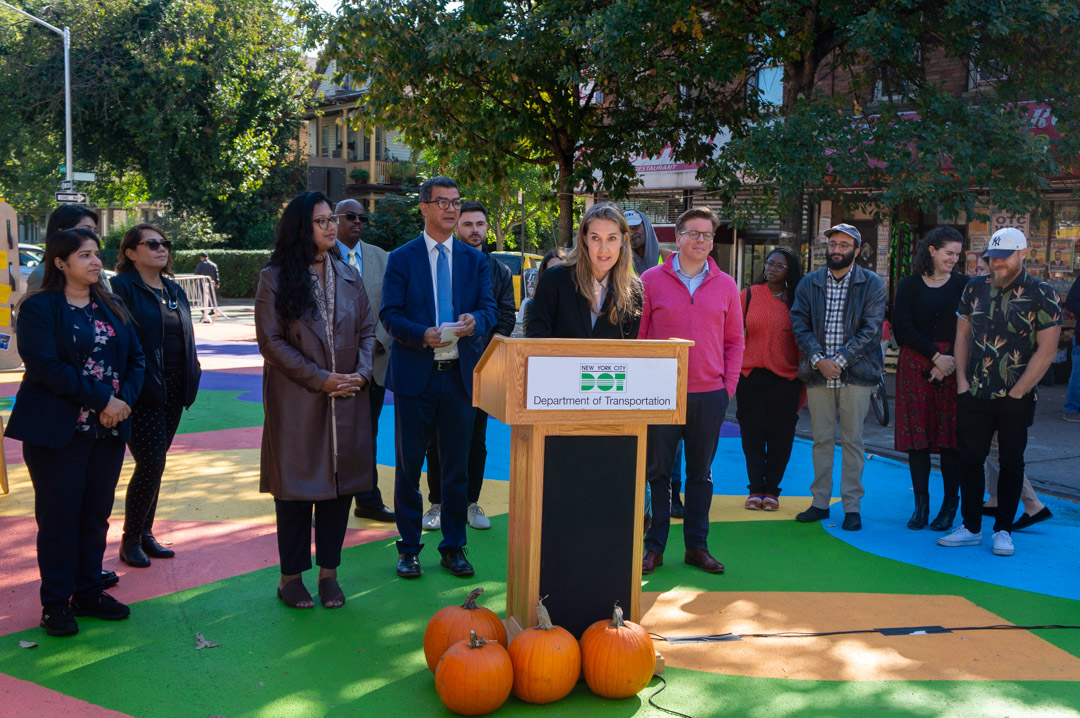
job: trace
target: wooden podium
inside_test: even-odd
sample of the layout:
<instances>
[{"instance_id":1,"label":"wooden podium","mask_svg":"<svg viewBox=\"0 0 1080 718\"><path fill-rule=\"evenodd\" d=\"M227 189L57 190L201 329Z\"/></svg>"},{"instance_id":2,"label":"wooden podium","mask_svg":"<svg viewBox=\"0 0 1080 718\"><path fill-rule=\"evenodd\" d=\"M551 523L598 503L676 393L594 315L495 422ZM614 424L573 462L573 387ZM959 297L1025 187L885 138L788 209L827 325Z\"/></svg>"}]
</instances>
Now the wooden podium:
<instances>
[{"instance_id":1,"label":"wooden podium","mask_svg":"<svg viewBox=\"0 0 1080 718\"><path fill-rule=\"evenodd\" d=\"M536 600L542 596L555 622L579 637L588 624L609 616L617 600L630 620L639 621L647 424L685 424L686 368L690 340L514 339L496 335L474 370L473 404L512 427L506 621L511 635L536 623Z\"/></svg>"}]
</instances>

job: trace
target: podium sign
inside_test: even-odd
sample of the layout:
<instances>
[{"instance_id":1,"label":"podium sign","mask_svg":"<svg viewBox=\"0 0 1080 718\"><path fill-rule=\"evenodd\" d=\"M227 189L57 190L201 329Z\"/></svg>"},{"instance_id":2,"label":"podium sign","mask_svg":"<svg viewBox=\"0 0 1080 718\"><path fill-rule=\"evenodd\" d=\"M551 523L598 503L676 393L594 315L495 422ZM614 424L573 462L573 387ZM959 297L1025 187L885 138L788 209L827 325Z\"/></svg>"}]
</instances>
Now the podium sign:
<instances>
[{"instance_id":1,"label":"podium sign","mask_svg":"<svg viewBox=\"0 0 1080 718\"><path fill-rule=\"evenodd\" d=\"M528 358L527 395L526 409L549 410L573 408L607 411L628 409L673 410L677 404L678 362L675 358L575 357L535 357Z\"/></svg>"},{"instance_id":2,"label":"podium sign","mask_svg":"<svg viewBox=\"0 0 1080 718\"><path fill-rule=\"evenodd\" d=\"M510 489L506 624L510 635L536 623L536 601L541 595L554 621L579 637L588 624L609 617L616 600L630 620L639 621L647 425L685 423L686 363L692 341L518 339L496 336L474 370L473 404L511 427Z\"/></svg>"}]
</instances>

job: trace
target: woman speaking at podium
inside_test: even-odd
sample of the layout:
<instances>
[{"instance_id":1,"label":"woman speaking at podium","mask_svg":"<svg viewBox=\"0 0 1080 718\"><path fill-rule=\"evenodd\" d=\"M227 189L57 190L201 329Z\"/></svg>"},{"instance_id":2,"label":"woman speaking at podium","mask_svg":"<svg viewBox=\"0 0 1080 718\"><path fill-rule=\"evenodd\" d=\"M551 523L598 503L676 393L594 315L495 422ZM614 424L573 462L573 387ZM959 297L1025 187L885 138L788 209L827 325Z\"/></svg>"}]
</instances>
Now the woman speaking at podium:
<instances>
[{"instance_id":1,"label":"woman speaking at podium","mask_svg":"<svg viewBox=\"0 0 1080 718\"><path fill-rule=\"evenodd\" d=\"M613 203L605 202L593 206L585 215L579 227L577 245L569 254L563 265L550 267L541 277L535 292L525 333L529 338L637 339L643 300L642 287L633 270L628 226L622 212Z\"/></svg>"}]
</instances>

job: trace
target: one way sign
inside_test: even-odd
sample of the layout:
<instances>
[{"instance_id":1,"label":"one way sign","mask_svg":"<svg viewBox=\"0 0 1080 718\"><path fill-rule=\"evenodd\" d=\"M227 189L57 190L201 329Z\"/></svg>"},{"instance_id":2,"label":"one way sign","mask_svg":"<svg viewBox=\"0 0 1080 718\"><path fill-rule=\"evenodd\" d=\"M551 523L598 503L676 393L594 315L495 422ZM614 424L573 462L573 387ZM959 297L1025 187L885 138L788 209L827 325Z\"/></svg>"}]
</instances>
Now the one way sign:
<instances>
[{"instance_id":1,"label":"one way sign","mask_svg":"<svg viewBox=\"0 0 1080 718\"><path fill-rule=\"evenodd\" d=\"M55 192L55 199L58 203L67 204L86 204L88 201L88 196L86 193L78 192Z\"/></svg>"}]
</instances>

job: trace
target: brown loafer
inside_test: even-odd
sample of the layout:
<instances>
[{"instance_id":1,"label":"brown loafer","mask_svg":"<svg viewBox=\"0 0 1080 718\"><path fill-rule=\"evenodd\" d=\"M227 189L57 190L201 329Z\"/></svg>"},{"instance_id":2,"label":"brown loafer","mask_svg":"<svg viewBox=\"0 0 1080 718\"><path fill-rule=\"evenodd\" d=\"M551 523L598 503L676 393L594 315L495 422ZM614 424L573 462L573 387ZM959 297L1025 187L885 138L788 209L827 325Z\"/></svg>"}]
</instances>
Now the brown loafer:
<instances>
[{"instance_id":1,"label":"brown loafer","mask_svg":"<svg viewBox=\"0 0 1080 718\"><path fill-rule=\"evenodd\" d=\"M656 568L663 565L663 556L660 552L650 549L645 551L642 561L642 574L645 575L651 574Z\"/></svg>"},{"instance_id":2,"label":"brown loafer","mask_svg":"<svg viewBox=\"0 0 1080 718\"><path fill-rule=\"evenodd\" d=\"M725 572L724 565L715 559L705 547L686 551L684 561L686 564L698 567L706 572L720 574Z\"/></svg>"}]
</instances>

